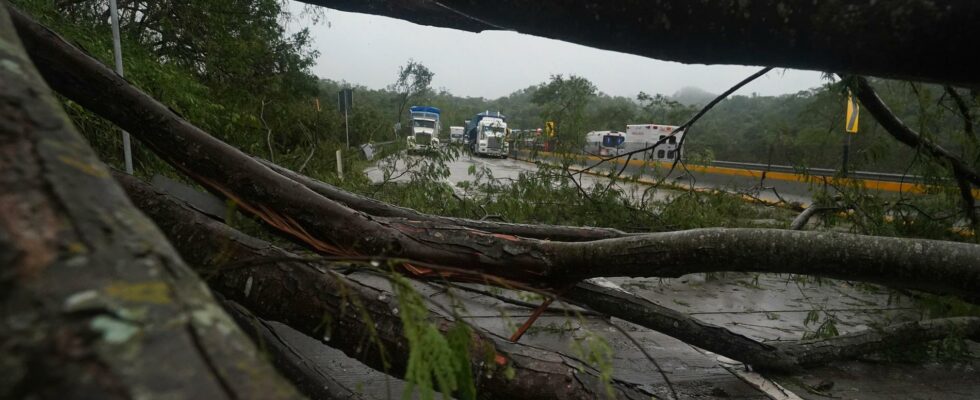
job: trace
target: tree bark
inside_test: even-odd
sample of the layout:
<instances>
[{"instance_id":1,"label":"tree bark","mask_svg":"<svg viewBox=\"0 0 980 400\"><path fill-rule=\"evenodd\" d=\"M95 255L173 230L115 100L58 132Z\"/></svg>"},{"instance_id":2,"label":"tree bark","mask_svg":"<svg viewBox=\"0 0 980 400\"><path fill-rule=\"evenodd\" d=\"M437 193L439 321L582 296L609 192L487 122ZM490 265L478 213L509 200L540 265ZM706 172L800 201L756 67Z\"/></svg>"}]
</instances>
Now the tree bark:
<instances>
[{"instance_id":1,"label":"tree bark","mask_svg":"<svg viewBox=\"0 0 980 400\"><path fill-rule=\"evenodd\" d=\"M839 72L979 87L980 60L964 55L963 49L975 48L980 34L980 3L960 0L904 0L881 3L858 0L791 1L779 0L706 1L656 0L570 1L566 0L524 1L496 1L492 6L473 0L411 1L354 0L301 0L308 3L346 11L380 15L407 20L415 23L477 32L487 30L511 30L603 49L686 63L759 65Z\"/></svg>"},{"instance_id":2,"label":"tree bark","mask_svg":"<svg viewBox=\"0 0 980 400\"><path fill-rule=\"evenodd\" d=\"M426 221L458 226L492 233L519 236L523 237L550 240L576 242L628 236L625 232L611 228L521 224L466 219L424 214L412 209L389 204L367 197L355 194L295 172L265 160L257 159L265 166L282 175L303 185L326 198L336 201L348 207L377 217L400 218L417 221Z\"/></svg>"},{"instance_id":3,"label":"tree bark","mask_svg":"<svg viewBox=\"0 0 980 400\"><path fill-rule=\"evenodd\" d=\"M759 368L784 371L796 369L799 363L793 356L776 347L733 332L725 328L707 323L672 309L664 307L643 298L621 290L602 286L583 281L563 295L576 304L580 304L592 310L619 318L678 339L692 345Z\"/></svg>"},{"instance_id":4,"label":"tree bark","mask_svg":"<svg viewBox=\"0 0 980 400\"><path fill-rule=\"evenodd\" d=\"M160 156L210 190L237 202L242 208L287 235L322 253L342 255L365 255L404 258L439 266L456 268L451 278L483 281L487 275L549 287L562 287L585 278L600 276L677 276L695 272L744 271L809 274L952 294L976 301L980 292L980 245L927 240L874 237L848 234L760 229L703 229L640 235L578 243L545 241L491 233L439 223L376 217L352 210L270 170L247 155L200 130L114 74L109 69L20 14L14 24L30 42L31 52L48 81L67 97L113 121L143 141Z\"/></svg>"},{"instance_id":5,"label":"tree bark","mask_svg":"<svg viewBox=\"0 0 980 400\"><path fill-rule=\"evenodd\" d=\"M5 4L0 4L0 269L0 368L0 397L5 398L213 398L297 398L299 394L260 357L254 347L216 303L192 271L187 268L161 234L145 216L135 209L78 133L26 55L10 21Z\"/></svg>"},{"instance_id":6,"label":"tree bark","mask_svg":"<svg viewBox=\"0 0 980 400\"><path fill-rule=\"evenodd\" d=\"M839 360L851 359L889 349L898 349L907 346L945 338L958 337L969 339L976 342L980 340L980 317L953 317L939 319L905 322L888 326L879 329L871 329L826 339L781 343L776 347L794 356L801 367L817 365Z\"/></svg>"},{"instance_id":7,"label":"tree bark","mask_svg":"<svg viewBox=\"0 0 980 400\"><path fill-rule=\"evenodd\" d=\"M264 349L270 356L277 369L281 371L300 391L311 399L324 400L363 400L367 398L352 390L316 367L317 360L311 359L280 337L267 321L258 318L242 306L232 301L224 300L222 304L224 308L235 320L238 324L253 340L259 348Z\"/></svg>"},{"instance_id":8,"label":"tree bark","mask_svg":"<svg viewBox=\"0 0 980 400\"><path fill-rule=\"evenodd\" d=\"M325 343L374 368L389 374L404 374L409 349L392 294L364 285L333 271L329 265L299 261L301 258L262 241L245 235L196 211L128 176L116 175L133 201L156 221L188 262L196 267L202 275L211 276L210 283L215 290L263 318L282 322L314 338L326 338ZM572 357L506 341L490 334L474 332L470 357L478 395L489 398L561 398L584 399L601 397L605 392L598 379L598 371ZM647 398L651 396L621 383L612 382L618 398ZM434 314L430 321L445 332L455 321ZM513 367L515 375L508 380L502 371L505 366Z\"/></svg>"}]
</instances>

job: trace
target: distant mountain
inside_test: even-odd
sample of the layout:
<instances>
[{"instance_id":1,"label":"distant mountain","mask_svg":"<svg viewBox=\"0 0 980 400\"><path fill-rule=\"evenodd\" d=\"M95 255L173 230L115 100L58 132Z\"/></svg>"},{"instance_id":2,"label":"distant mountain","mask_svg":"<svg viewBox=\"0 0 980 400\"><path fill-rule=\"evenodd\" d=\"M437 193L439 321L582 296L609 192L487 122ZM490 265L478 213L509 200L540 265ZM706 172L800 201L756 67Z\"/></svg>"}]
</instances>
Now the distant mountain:
<instances>
[{"instance_id":1,"label":"distant mountain","mask_svg":"<svg viewBox=\"0 0 980 400\"><path fill-rule=\"evenodd\" d=\"M711 93L697 87L692 87L684 87L675 92L671 97L671 99L685 105L702 105L707 103L716 97L716 94Z\"/></svg>"}]
</instances>

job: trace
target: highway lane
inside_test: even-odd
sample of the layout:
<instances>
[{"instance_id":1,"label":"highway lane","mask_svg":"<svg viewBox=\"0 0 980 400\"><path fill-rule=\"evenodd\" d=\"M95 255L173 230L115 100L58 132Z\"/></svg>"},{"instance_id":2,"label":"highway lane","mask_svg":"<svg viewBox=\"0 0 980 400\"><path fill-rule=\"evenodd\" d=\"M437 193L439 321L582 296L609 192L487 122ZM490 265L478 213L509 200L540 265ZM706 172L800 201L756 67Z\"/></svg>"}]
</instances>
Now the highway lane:
<instances>
[{"instance_id":1,"label":"highway lane","mask_svg":"<svg viewBox=\"0 0 980 400\"><path fill-rule=\"evenodd\" d=\"M760 179L752 177L709 174L678 168L665 182L662 189L647 192L647 199L663 200L691 187L698 189L718 189L738 193L745 193L766 201L776 202L782 200L808 205L812 198L810 184L769 180L763 182L765 187L775 186L775 190L760 188ZM506 159L478 157L463 153L459 158L447 164L450 174L446 179L447 183L455 188L459 182L472 181L477 178L469 172L471 167L488 169L494 178L500 180L517 179L521 173L535 173L540 167L535 163L528 160L511 158ZM640 200L652 183L657 181L663 172L640 168L630 164L622 176L639 178L638 182L620 181L613 184L614 188L621 190L632 200ZM608 185L610 180L602 175L611 171L614 166L610 165L595 170L598 174L573 173L575 180L587 191L597 185ZM406 173L407 166L403 160L399 160L393 170L392 176L400 176L393 181L408 182L410 173ZM379 182L384 179L382 170L375 166L364 171L372 181Z\"/></svg>"}]
</instances>

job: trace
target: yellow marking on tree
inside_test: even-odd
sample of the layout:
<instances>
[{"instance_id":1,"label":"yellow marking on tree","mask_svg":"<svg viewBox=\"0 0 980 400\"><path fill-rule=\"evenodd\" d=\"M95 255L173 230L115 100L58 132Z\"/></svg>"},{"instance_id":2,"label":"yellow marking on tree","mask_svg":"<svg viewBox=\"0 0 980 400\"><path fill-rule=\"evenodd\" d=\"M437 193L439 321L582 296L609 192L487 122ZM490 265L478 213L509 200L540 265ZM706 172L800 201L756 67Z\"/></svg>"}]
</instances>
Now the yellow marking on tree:
<instances>
[{"instance_id":1,"label":"yellow marking on tree","mask_svg":"<svg viewBox=\"0 0 980 400\"><path fill-rule=\"evenodd\" d=\"M88 175L100 178L108 178L109 174L106 170L99 165L78 160L67 155L61 155L57 158L62 162Z\"/></svg>"},{"instance_id":2,"label":"yellow marking on tree","mask_svg":"<svg viewBox=\"0 0 980 400\"><path fill-rule=\"evenodd\" d=\"M112 297L126 301L133 302L160 304L167 304L172 302L172 298L169 286L163 282L157 281L149 281L136 283L124 282L119 282L113 283L105 288L106 294Z\"/></svg>"},{"instance_id":3,"label":"yellow marking on tree","mask_svg":"<svg viewBox=\"0 0 980 400\"><path fill-rule=\"evenodd\" d=\"M71 254L82 254L88 251L87 247L81 242L72 242L67 245L67 251Z\"/></svg>"}]
</instances>

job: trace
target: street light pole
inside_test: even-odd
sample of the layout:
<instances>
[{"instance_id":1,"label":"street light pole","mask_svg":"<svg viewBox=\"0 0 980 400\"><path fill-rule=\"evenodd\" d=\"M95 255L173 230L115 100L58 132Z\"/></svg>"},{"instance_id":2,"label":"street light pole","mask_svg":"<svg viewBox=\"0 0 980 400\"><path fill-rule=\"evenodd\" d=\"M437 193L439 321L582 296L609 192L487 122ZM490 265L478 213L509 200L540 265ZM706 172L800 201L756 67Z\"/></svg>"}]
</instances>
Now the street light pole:
<instances>
[{"instance_id":1,"label":"street light pole","mask_svg":"<svg viewBox=\"0 0 980 400\"><path fill-rule=\"evenodd\" d=\"M115 66L115 70L118 75L123 76L123 68L120 37L119 18L116 0L109 0L113 40L113 47ZM133 171L130 136L128 132L122 129L122 135L124 151L125 169L126 173L132 175Z\"/></svg>"}]
</instances>

